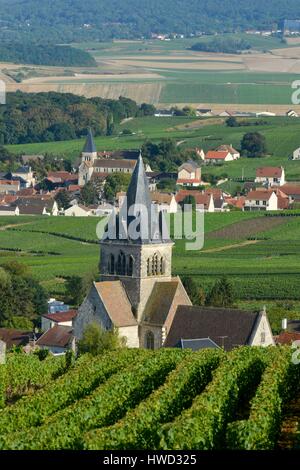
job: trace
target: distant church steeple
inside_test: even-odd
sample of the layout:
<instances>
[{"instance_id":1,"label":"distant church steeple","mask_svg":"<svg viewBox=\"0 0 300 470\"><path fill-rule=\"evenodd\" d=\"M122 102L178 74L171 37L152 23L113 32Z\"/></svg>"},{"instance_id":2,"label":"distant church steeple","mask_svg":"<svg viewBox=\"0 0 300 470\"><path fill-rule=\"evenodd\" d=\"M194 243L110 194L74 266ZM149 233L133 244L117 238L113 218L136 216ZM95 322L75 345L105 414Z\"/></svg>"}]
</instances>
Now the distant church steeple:
<instances>
[{"instance_id":1,"label":"distant church steeple","mask_svg":"<svg viewBox=\"0 0 300 470\"><path fill-rule=\"evenodd\" d=\"M91 128L89 128L85 144L82 153L82 161L89 162L93 162L96 158L97 160L97 151L93 135Z\"/></svg>"},{"instance_id":2,"label":"distant church steeple","mask_svg":"<svg viewBox=\"0 0 300 470\"><path fill-rule=\"evenodd\" d=\"M158 212L151 202L148 181L145 173L143 160L141 154L137 162L128 188L126 201L121 208L119 214L112 219L115 224L115 238L110 238L108 231L101 241L100 275L102 280L114 280L118 279L122 282L139 321L147 300L154 285L157 280L171 281L172 240L170 240L164 217L162 212Z\"/></svg>"}]
</instances>

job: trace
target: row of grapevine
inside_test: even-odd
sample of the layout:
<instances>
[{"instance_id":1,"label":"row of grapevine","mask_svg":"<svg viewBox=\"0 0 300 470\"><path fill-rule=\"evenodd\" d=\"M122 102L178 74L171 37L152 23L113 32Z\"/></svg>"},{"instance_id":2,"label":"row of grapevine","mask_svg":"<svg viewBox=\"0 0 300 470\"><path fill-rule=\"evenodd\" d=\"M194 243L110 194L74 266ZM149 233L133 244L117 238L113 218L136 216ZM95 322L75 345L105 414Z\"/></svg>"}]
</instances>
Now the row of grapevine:
<instances>
[{"instance_id":1,"label":"row of grapevine","mask_svg":"<svg viewBox=\"0 0 300 470\"><path fill-rule=\"evenodd\" d=\"M283 409L284 405L299 388L300 374L300 367L292 362L292 353L290 348L275 348L270 351L270 364L266 369L264 373L260 384L251 402L250 415L248 420L237 421L229 424L227 431L227 443L228 447L233 449L254 450L274 450L280 429Z\"/></svg>"},{"instance_id":2,"label":"row of grapevine","mask_svg":"<svg viewBox=\"0 0 300 470\"><path fill-rule=\"evenodd\" d=\"M224 356L221 351L211 350L197 352L189 356L179 364L175 370L170 373L165 383L145 400L141 402L137 408L129 411L124 418L112 426L91 431L84 436L83 440L85 449L109 449L121 449L125 450L134 449L156 449L159 442L158 432L162 424L172 420L186 408L190 406L194 397L203 391L205 387L210 381L212 377L212 372L217 368Z\"/></svg>"},{"instance_id":3,"label":"row of grapevine","mask_svg":"<svg viewBox=\"0 0 300 470\"><path fill-rule=\"evenodd\" d=\"M25 396L13 405L5 408L0 415L0 448L4 442L4 438L7 433L33 426L38 426L49 416L72 403L76 400L87 395L117 371L131 362L139 355L140 351L125 350L120 352L117 356L113 353L107 353L101 360L88 356L84 356L77 361L75 367L65 374L42 389L38 391L33 395Z\"/></svg>"},{"instance_id":4,"label":"row of grapevine","mask_svg":"<svg viewBox=\"0 0 300 470\"><path fill-rule=\"evenodd\" d=\"M6 363L3 367L6 369L5 392L5 400L8 401L24 395L30 391L38 389L43 387L53 379L64 373L65 369L65 358L61 357L47 356L44 360L40 360L37 354L14 353L12 354L8 354Z\"/></svg>"},{"instance_id":5,"label":"row of grapevine","mask_svg":"<svg viewBox=\"0 0 300 470\"><path fill-rule=\"evenodd\" d=\"M82 434L91 429L112 424L122 417L127 411L136 405L164 382L167 376L185 356L180 350L162 350L150 355L146 354L145 357L140 357L138 362L134 365L129 366L109 379L105 384L97 388L91 395L56 413L40 427L6 435L4 449L41 449L45 450L64 449L78 449Z\"/></svg>"},{"instance_id":6,"label":"row of grapevine","mask_svg":"<svg viewBox=\"0 0 300 470\"><path fill-rule=\"evenodd\" d=\"M260 349L255 349L248 347L234 350L228 354L227 360L222 363L215 373L212 381L207 387L204 392L197 397L190 408L186 410L177 418L172 423L166 424L161 428L160 433L161 440L160 444L160 448L165 449L177 449L206 450L217 449L222 447L224 440L227 423L233 419L239 400L244 393L255 387L260 377L265 366L265 351Z\"/></svg>"}]
</instances>

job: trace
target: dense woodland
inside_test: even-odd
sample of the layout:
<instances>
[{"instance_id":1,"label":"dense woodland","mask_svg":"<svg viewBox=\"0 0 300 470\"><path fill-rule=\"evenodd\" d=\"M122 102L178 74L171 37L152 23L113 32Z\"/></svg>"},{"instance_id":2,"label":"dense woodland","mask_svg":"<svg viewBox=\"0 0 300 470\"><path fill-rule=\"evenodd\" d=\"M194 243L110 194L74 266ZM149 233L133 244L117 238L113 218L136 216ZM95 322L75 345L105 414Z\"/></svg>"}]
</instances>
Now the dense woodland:
<instances>
[{"instance_id":1,"label":"dense woodland","mask_svg":"<svg viewBox=\"0 0 300 470\"><path fill-rule=\"evenodd\" d=\"M88 127L91 127L96 135L111 135L114 131L114 124L119 122L124 118L140 116L154 112L155 108L145 104L138 106L135 101L122 97L117 100L102 99L97 97L89 99L71 94L63 94L52 92L34 94L18 92L14 93L7 93L7 105L0 107L0 144L12 144L68 140L81 137L86 135Z\"/></svg>"},{"instance_id":2,"label":"dense woodland","mask_svg":"<svg viewBox=\"0 0 300 470\"><path fill-rule=\"evenodd\" d=\"M251 49L251 45L246 41L242 39L224 38L215 38L211 40L206 42L199 42L195 44L191 47L191 50L197 51L212 52L216 52L232 54L239 53L243 51Z\"/></svg>"},{"instance_id":3,"label":"dense woodland","mask_svg":"<svg viewBox=\"0 0 300 470\"><path fill-rule=\"evenodd\" d=\"M63 66L97 66L95 59L88 53L80 49L78 49L68 46L61 46L42 44L35 44L28 42L22 43L18 42L18 43L13 42L11 43L1 43L0 48L0 61L5 62L10 62L40 65Z\"/></svg>"},{"instance_id":4,"label":"dense woodland","mask_svg":"<svg viewBox=\"0 0 300 470\"><path fill-rule=\"evenodd\" d=\"M105 40L113 38L124 38L149 37L152 32L176 32L185 34L197 32L205 32L209 33L250 29L261 29L275 27L283 18L300 18L300 4L298 0L251 0L193 0L134 0L112 0L108 3L104 0L87 0L83 3L79 0L0 0L1 18L0 39L19 39L42 40L49 39L53 42L83 41L88 39Z\"/></svg>"}]
</instances>

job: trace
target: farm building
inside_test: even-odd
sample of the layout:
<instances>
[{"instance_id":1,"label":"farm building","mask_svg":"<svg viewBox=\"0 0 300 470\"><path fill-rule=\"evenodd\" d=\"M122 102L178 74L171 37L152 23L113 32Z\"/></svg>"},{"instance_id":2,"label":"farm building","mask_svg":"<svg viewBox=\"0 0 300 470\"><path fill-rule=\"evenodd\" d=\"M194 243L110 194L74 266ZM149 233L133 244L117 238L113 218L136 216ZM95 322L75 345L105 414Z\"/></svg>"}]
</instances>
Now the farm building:
<instances>
[{"instance_id":1,"label":"farm building","mask_svg":"<svg viewBox=\"0 0 300 470\"><path fill-rule=\"evenodd\" d=\"M197 163L192 160L189 161L185 163L184 163L179 167L178 172L177 184L180 185L188 187L188 186L192 187L196 187L200 185L201 185L201 169Z\"/></svg>"},{"instance_id":2,"label":"farm building","mask_svg":"<svg viewBox=\"0 0 300 470\"><path fill-rule=\"evenodd\" d=\"M234 158L232 154L227 150L223 151L218 151L216 150L214 151L211 150L206 153L205 160L206 163L211 163L216 164L224 162L234 161Z\"/></svg>"}]
</instances>

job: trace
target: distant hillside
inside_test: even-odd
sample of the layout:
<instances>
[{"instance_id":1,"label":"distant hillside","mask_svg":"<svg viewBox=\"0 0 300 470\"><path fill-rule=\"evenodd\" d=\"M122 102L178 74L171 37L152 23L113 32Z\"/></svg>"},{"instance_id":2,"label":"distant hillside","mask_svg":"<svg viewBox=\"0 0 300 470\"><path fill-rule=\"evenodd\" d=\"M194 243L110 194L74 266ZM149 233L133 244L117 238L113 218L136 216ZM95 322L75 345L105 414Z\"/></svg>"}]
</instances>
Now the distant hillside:
<instances>
[{"instance_id":1,"label":"distant hillside","mask_svg":"<svg viewBox=\"0 0 300 470\"><path fill-rule=\"evenodd\" d=\"M30 43L18 43L0 44L0 62L10 62L28 64L58 66L95 66L97 61L88 53L80 49L76 49L72 47L68 46L38 45Z\"/></svg>"},{"instance_id":2,"label":"distant hillside","mask_svg":"<svg viewBox=\"0 0 300 470\"><path fill-rule=\"evenodd\" d=\"M278 22L286 18L300 18L300 4L299 0L229 0L112 0L108 2L104 0L51 0L0 0L1 21L0 25L0 38L25 38L41 40L49 39L56 42L80 41L89 39L134 38L144 36L148 36L153 32L177 32L185 34L200 31L211 32L253 28L262 29L276 27Z\"/></svg>"}]
</instances>

